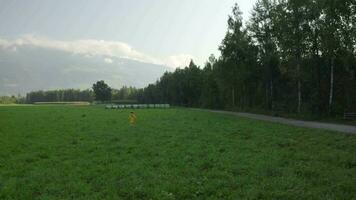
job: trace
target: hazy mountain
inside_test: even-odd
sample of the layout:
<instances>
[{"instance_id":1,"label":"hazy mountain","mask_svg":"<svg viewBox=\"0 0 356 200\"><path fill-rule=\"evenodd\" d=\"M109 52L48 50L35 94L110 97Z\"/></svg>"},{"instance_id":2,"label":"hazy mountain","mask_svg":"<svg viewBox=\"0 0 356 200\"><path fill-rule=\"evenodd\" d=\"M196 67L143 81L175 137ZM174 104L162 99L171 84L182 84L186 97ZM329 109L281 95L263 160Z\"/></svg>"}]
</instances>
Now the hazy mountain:
<instances>
[{"instance_id":1,"label":"hazy mountain","mask_svg":"<svg viewBox=\"0 0 356 200\"><path fill-rule=\"evenodd\" d=\"M99 56L91 56L80 54L75 54L68 52L48 48L36 47L29 45L23 45L12 48L0 48L0 95L24 93L35 90L43 90L63 88L76 88L83 89L90 88L93 83L98 80L105 80L111 87L118 88L124 85L130 86L143 87L150 83L154 82L166 71L171 69L161 65L150 64L123 58Z\"/></svg>"}]
</instances>

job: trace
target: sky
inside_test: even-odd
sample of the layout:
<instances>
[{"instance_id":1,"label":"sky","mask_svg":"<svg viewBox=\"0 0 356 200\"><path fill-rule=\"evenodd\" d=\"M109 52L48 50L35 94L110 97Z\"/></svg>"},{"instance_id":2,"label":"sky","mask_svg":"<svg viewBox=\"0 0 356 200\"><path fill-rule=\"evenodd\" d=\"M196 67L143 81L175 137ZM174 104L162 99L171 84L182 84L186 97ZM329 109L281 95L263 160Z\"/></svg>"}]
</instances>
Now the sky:
<instances>
[{"instance_id":1,"label":"sky","mask_svg":"<svg viewBox=\"0 0 356 200\"><path fill-rule=\"evenodd\" d=\"M18 45L30 44L48 48L53 48L78 53L123 57L156 64L163 64L173 68L180 67L187 64L191 58L199 65L203 65L211 53L219 55L218 49L227 29L227 20L233 6L237 1L246 21L256 0L74 0L0 0L0 45L14 48Z\"/></svg>"}]
</instances>

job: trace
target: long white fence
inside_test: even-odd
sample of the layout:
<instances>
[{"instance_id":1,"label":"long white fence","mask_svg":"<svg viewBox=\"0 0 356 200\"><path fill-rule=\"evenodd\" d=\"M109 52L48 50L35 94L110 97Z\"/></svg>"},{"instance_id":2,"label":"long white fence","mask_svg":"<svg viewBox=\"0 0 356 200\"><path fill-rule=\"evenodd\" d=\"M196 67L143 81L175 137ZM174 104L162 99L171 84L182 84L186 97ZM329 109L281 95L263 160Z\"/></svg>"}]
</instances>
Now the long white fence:
<instances>
[{"instance_id":1,"label":"long white fence","mask_svg":"<svg viewBox=\"0 0 356 200\"><path fill-rule=\"evenodd\" d=\"M120 104L118 105L114 104L110 104L105 106L106 109L135 109L152 108L170 108L170 105L168 104Z\"/></svg>"}]
</instances>

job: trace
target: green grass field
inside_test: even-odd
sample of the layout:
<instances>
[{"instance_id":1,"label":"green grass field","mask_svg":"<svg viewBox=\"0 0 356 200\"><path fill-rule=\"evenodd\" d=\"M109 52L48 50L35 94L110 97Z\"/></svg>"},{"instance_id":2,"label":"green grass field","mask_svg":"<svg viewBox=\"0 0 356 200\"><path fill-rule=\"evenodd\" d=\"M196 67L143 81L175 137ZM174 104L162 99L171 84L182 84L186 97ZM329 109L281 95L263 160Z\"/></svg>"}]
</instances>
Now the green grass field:
<instances>
[{"instance_id":1,"label":"green grass field","mask_svg":"<svg viewBox=\"0 0 356 200\"><path fill-rule=\"evenodd\" d=\"M261 199L344 199L348 200L356 199L356 136L319 130L300 128L199 111L184 109L152 109L136 110L138 121L137 127L130 127L127 119L130 110L107 110L99 106L39 106L11 107L1 106L0 111L0 199L36 200L61 199L87 200L94 199Z\"/></svg>"}]
</instances>

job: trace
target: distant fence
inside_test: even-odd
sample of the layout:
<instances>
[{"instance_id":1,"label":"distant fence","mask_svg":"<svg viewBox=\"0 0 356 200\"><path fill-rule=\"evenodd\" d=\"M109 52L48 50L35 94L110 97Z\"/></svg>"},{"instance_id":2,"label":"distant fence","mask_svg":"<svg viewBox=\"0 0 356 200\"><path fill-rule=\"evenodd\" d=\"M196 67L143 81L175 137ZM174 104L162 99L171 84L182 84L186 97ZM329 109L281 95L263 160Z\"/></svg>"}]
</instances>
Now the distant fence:
<instances>
[{"instance_id":1,"label":"distant fence","mask_svg":"<svg viewBox=\"0 0 356 200\"><path fill-rule=\"evenodd\" d=\"M107 109L136 109L153 108L170 108L170 105L168 104L121 104L119 105L111 104L104 107Z\"/></svg>"}]
</instances>

